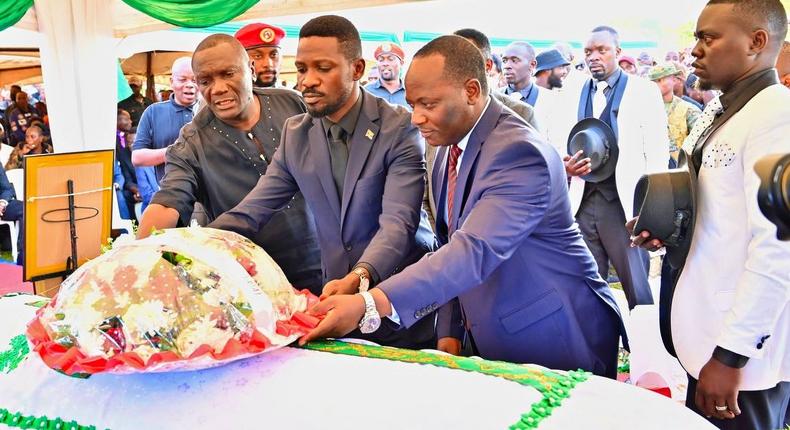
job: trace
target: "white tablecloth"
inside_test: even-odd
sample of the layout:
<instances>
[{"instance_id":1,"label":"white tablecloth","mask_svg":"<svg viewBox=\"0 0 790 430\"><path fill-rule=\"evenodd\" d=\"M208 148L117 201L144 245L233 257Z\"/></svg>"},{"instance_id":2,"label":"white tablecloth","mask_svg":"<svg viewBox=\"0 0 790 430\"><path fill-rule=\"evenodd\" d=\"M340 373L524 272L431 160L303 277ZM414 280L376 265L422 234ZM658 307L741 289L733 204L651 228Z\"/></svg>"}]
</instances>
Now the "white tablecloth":
<instances>
[{"instance_id":1,"label":"white tablecloth","mask_svg":"<svg viewBox=\"0 0 790 430\"><path fill-rule=\"evenodd\" d=\"M95 375L87 379L72 378L49 370L33 352L15 371L0 374L0 407L27 415L58 417L99 428L152 430L161 428L252 429L268 428L281 429L503 429L516 422L542 395L535 389L492 376L431 366L349 356L292 348L283 349L208 370L165 374ZM704 420L671 400L646 390L602 378L593 377L573 388L569 398L549 417L540 423L539 429L701 429L712 428ZM37 299L29 295L0 299L0 350L6 350L11 338L23 332L36 309L24 304Z\"/></svg>"}]
</instances>

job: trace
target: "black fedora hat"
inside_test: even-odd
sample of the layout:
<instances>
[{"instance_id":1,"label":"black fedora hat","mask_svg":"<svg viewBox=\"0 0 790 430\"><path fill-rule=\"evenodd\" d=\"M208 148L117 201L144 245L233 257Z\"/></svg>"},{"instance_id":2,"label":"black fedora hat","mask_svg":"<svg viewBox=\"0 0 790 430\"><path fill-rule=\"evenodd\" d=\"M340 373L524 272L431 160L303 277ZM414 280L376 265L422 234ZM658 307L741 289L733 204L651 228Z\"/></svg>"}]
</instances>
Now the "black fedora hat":
<instances>
[{"instance_id":1,"label":"black fedora hat","mask_svg":"<svg viewBox=\"0 0 790 430\"><path fill-rule=\"evenodd\" d=\"M790 154L773 154L760 159L754 164L754 169L760 180L760 186L758 190L758 203L762 213L767 218L777 227L777 239L785 241L790 240Z\"/></svg>"},{"instance_id":2,"label":"black fedora hat","mask_svg":"<svg viewBox=\"0 0 790 430\"><path fill-rule=\"evenodd\" d=\"M571 156L580 150L584 151L581 158L590 158L591 173L580 177L588 182L600 182L611 176L615 170L619 154L619 150L614 132L608 124L596 118L585 118L578 122L572 129L569 135L567 147L568 152Z\"/></svg>"},{"instance_id":3,"label":"black fedora hat","mask_svg":"<svg viewBox=\"0 0 790 430\"><path fill-rule=\"evenodd\" d=\"M634 216L639 216L634 228L634 234L638 234L643 231L648 231L651 235L650 239L660 239L666 247L666 257L673 268L678 269L682 267L689 250L693 233L696 215L696 176L685 152L680 150L679 163L680 167L663 172L643 175L637 183L634 198Z\"/></svg>"}]
</instances>

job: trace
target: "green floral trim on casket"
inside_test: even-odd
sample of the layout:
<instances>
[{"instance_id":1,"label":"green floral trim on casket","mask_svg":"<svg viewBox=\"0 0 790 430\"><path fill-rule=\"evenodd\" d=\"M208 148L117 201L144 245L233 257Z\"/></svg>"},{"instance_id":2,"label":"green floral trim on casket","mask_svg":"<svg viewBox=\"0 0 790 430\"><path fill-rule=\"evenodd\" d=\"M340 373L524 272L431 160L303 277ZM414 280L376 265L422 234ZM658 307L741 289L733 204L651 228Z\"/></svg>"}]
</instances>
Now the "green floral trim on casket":
<instances>
[{"instance_id":1,"label":"green floral trim on casket","mask_svg":"<svg viewBox=\"0 0 790 430\"><path fill-rule=\"evenodd\" d=\"M4 351L0 351L0 372L8 373L17 368L20 363L26 358L30 350L26 337L23 335L18 335L10 340L9 344L10 348Z\"/></svg>"},{"instance_id":2,"label":"green floral trim on casket","mask_svg":"<svg viewBox=\"0 0 790 430\"><path fill-rule=\"evenodd\" d=\"M559 407L564 399L570 396L570 392L578 383L586 380L592 374L581 370L562 373L545 370L540 370L526 366L505 362L436 354L397 348L365 345L335 341L317 341L305 345L304 349L362 357L431 365L439 367L475 372L506 379L535 389L543 395L542 400L533 404L529 412L522 414L519 421L509 427L513 429L523 429L536 428L541 421L551 415L554 408Z\"/></svg>"},{"instance_id":3,"label":"green floral trim on casket","mask_svg":"<svg viewBox=\"0 0 790 430\"><path fill-rule=\"evenodd\" d=\"M59 418L51 419L45 416L27 416L0 408L0 424L4 424L10 427L25 429L56 430L95 430L95 426L86 426L78 424L76 421L65 421Z\"/></svg>"}]
</instances>

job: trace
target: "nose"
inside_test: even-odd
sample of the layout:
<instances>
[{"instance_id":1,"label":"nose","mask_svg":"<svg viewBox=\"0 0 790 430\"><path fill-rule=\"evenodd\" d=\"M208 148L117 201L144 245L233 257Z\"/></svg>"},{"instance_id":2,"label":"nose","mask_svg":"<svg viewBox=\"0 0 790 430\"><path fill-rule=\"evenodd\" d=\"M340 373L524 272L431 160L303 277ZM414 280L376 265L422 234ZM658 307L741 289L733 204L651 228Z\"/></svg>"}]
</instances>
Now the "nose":
<instances>
[{"instance_id":1,"label":"nose","mask_svg":"<svg viewBox=\"0 0 790 430\"><path fill-rule=\"evenodd\" d=\"M702 40L697 40L696 45L695 43L694 47L691 52L691 55L697 59L701 59L703 55L702 50Z\"/></svg>"},{"instance_id":2,"label":"nose","mask_svg":"<svg viewBox=\"0 0 790 430\"><path fill-rule=\"evenodd\" d=\"M415 107L414 111L412 113L411 118L411 122L413 125L418 127L426 122L426 117Z\"/></svg>"},{"instance_id":3,"label":"nose","mask_svg":"<svg viewBox=\"0 0 790 430\"><path fill-rule=\"evenodd\" d=\"M228 87L226 82L222 79L215 79L211 85L210 94L215 95L222 95L228 91Z\"/></svg>"},{"instance_id":4,"label":"nose","mask_svg":"<svg viewBox=\"0 0 790 430\"><path fill-rule=\"evenodd\" d=\"M315 73L310 70L307 70L299 75L301 78L301 85L305 88L311 88L315 87L319 85L320 81Z\"/></svg>"}]
</instances>

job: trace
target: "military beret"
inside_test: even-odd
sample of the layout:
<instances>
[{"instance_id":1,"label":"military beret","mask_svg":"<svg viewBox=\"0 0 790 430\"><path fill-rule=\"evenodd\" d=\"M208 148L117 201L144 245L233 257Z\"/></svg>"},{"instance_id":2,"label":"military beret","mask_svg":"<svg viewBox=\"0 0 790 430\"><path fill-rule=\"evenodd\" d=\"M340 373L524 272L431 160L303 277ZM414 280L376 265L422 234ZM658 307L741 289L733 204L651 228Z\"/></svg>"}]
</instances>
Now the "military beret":
<instances>
[{"instance_id":1,"label":"military beret","mask_svg":"<svg viewBox=\"0 0 790 430\"><path fill-rule=\"evenodd\" d=\"M279 47L281 41L285 36L285 31L279 27L262 23L253 23L240 28L235 34L235 38L242 44L245 49L252 49L260 47Z\"/></svg>"}]
</instances>

